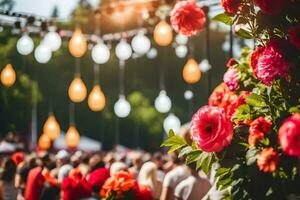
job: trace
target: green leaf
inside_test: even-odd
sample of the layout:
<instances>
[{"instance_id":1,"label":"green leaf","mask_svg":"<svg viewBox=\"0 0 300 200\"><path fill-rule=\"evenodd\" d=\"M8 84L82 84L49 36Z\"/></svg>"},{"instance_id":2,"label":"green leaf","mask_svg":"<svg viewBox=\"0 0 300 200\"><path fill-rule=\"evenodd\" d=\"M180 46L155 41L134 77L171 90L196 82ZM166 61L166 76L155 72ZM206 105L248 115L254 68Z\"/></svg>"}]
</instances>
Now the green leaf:
<instances>
[{"instance_id":1,"label":"green leaf","mask_svg":"<svg viewBox=\"0 0 300 200\"><path fill-rule=\"evenodd\" d=\"M250 109L249 105L245 104L241 105L237 108L236 114L235 112L234 118L238 120L239 121L243 121L247 119L250 119L251 117L250 113Z\"/></svg>"},{"instance_id":2,"label":"green leaf","mask_svg":"<svg viewBox=\"0 0 300 200\"><path fill-rule=\"evenodd\" d=\"M221 22L227 25L231 25L233 24L233 20L232 17L225 13L220 13L222 14L219 14L212 18L212 20L216 21Z\"/></svg>"},{"instance_id":3,"label":"green leaf","mask_svg":"<svg viewBox=\"0 0 300 200\"><path fill-rule=\"evenodd\" d=\"M174 135L176 136L172 136L170 137L161 144L161 146L168 146L183 145L181 146L187 145L186 141L182 137L178 136Z\"/></svg>"},{"instance_id":4,"label":"green leaf","mask_svg":"<svg viewBox=\"0 0 300 200\"><path fill-rule=\"evenodd\" d=\"M168 137L176 136L175 135L175 134L173 130L171 129L168 133Z\"/></svg>"},{"instance_id":5,"label":"green leaf","mask_svg":"<svg viewBox=\"0 0 300 200\"><path fill-rule=\"evenodd\" d=\"M241 28L242 29L239 29L236 33L235 31L236 35L237 35L242 38L247 39L253 39L253 37L252 33L246 30Z\"/></svg>"},{"instance_id":6,"label":"green leaf","mask_svg":"<svg viewBox=\"0 0 300 200\"><path fill-rule=\"evenodd\" d=\"M296 105L298 106L291 107L289 110L290 113L300 113L300 105Z\"/></svg>"},{"instance_id":7,"label":"green leaf","mask_svg":"<svg viewBox=\"0 0 300 200\"><path fill-rule=\"evenodd\" d=\"M193 152L193 148L191 146L187 146L185 147L180 151L178 156L179 158L185 155L188 155L192 150Z\"/></svg>"},{"instance_id":8,"label":"green leaf","mask_svg":"<svg viewBox=\"0 0 300 200\"><path fill-rule=\"evenodd\" d=\"M252 106L257 107L262 107L266 106L266 104L263 98L260 96L256 94L253 93L249 95L246 98L246 103Z\"/></svg>"},{"instance_id":9,"label":"green leaf","mask_svg":"<svg viewBox=\"0 0 300 200\"><path fill-rule=\"evenodd\" d=\"M210 171L212 165L213 157L213 153L209 153L203 152L200 157L196 164L198 170L200 168L202 169L204 173L208 175L208 174Z\"/></svg>"},{"instance_id":10,"label":"green leaf","mask_svg":"<svg viewBox=\"0 0 300 200\"><path fill-rule=\"evenodd\" d=\"M256 162L256 158L258 153L258 149L257 149L253 147L249 149L246 154L246 164L249 166L255 163Z\"/></svg>"},{"instance_id":11,"label":"green leaf","mask_svg":"<svg viewBox=\"0 0 300 200\"><path fill-rule=\"evenodd\" d=\"M199 150L194 150L187 155L186 163L189 164L195 162L199 159L200 159L201 153L203 153Z\"/></svg>"},{"instance_id":12,"label":"green leaf","mask_svg":"<svg viewBox=\"0 0 300 200\"><path fill-rule=\"evenodd\" d=\"M167 152L169 153L173 152L187 145L187 144L184 138L180 137L181 136L176 136L171 130L169 133L169 138L162 143L161 146L161 147L166 146L166 147L170 147L169 151Z\"/></svg>"}]
</instances>

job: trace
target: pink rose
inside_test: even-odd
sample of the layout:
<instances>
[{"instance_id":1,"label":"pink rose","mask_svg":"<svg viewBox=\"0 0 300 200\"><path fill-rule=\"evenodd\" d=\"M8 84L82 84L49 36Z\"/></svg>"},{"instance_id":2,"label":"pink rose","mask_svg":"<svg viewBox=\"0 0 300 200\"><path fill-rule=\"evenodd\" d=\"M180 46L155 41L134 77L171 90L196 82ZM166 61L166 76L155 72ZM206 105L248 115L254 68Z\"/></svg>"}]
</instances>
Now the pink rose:
<instances>
[{"instance_id":1,"label":"pink rose","mask_svg":"<svg viewBox=\"0 0 300 200\"><path fill-rule=\"evenodd\" d=\"M223 150L227 146L231 143L233 136L233 127L231 121L227 117L223 108L208 106L202 107L193 115L191 123L191 134L193 139L196 143L199 149L208 152L219 152Z\"/></svg>"},{"instance_id":2,"label":"pink rose","mask_svg":"<svg viewBox=\"0 0 300 200\"><path fill-rule=\"evenodd\" d=\"M239 75L237 69L233 68L229 68L225 74L224 73L223 80L225 84L226 84L230 91L236 91L239 87Z\"/></svg>"},{"instance_id":3,"label":"pink rose","mask_svg":"<svg viewBox=\"0 0 300 200\"><path fill-rule=\"evenodd\" d=\"M203 28L206 21L206 16L203 10L196 2L188 0L189 1L179 1L175 6L171 12L171 16L170 20L173 28L177 32L183 35L190 36L194 35L201 31Z\"/></svg>"},{"instance_id":4,"label":"pink rose","mask_svg":"<svg viewBox=\"0 0 300 200\"><path fill-rule=\"evenodd\" d=\"M286 119L279 129L278 133L278 137L279 143L284 153L290 156L300 157L300 113L296 113L298 114L293 114L293 115Z\"/></svg>"},{"instance_id":5,"label":"pink rose","mask_svg":"<svg viewBox=\"0 0 300 200\"><path fill-rule=\"evenodd\" d=\"M263 52L260 53L258 58L256 68L254 65L253 71L256 78L263 82L265 84L269 86L272 85L273 80L274 80L279 77L287 77L290 65L289 64L286 60L284 55L280 47L283 45L281 40L271 40L268 45L264 48Z\"/></svg>"}]
</instances>

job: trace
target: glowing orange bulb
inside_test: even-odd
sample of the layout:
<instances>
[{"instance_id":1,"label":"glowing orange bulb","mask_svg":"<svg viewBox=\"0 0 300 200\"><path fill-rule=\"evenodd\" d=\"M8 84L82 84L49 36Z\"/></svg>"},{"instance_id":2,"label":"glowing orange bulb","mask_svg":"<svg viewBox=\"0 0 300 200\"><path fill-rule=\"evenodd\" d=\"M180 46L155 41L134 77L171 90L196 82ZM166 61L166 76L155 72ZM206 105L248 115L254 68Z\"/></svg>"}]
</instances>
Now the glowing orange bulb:
<instances>
[{"instance_id":1,"label":"glowing orange bulb","mask_svg":"<svg viewBox=\"0 0 300 200\"><path fill-rule=\"evenodd\" d=\"M156 26L154 30L154 39L157 44L161 46L167 46L171 43L173 39L173 35L172 28L165 20L161 20Z\"/></svg>"},{"instance_id":2,"label":"glowing orange bulb","mask_svg":"<svg viewBox=\"0 0 300 200\"><path fill-rule=\"evenodd\" d=\"M70 126L65 136L65 140L66 144L69 148L76 148L78 145L80 141L80 137L79 133L75 127L74 126Z\"/></svg>"},{"instance_id":3,"label":"glowing orange bulb","mask_svg":"<svg viewBox=\"0 0 300 200\"><path fill-rule=\"evenodd\" d=\"M91 110L94 111L94 112L103 110L105 106L106 100L105 101L105 96L100 87L98 84L94 86L90 94L89 93L88 101L88 105Z\"/></svg>"},{"instance_id":4,"label":"glowing orange bulb","mask_svg":"<svg viewBox=\"0 0 300 200\"><path fill-rule=\"evenodd\" d=\"M73 55L75 57L82 57L85 53L87 50L87 42L82 32L79 28L76 28L69 42L69 50L72 56Z\"/></svg>"},{"instance_id":5,"label":"glowing orange bulb","mask_svg":"<svg viewBox=\"0 0 300 200\"><path fill-rule=\"evenodd\" d=\"M82 102L86 97L87 95L87 90L85 85L81 79L79 78L81 77L78 77L74 78L69 87L68 92L70 100L76 103Z\"/></svg>"},{"instance_id":6,"label":"glowing orange bulb","mask_svg":"<svg viewBox=\"0 0 300 200\"><path fill-rule=\"evenodd\" d=\"M48 150L51 146L51 140L46 134L42 134L39 139L38 144L39 149L44 150Z\"/></svg>"},{"instance_id":7,"label":"glowing orange bulb","mask_svg":"<svg viewBox=\"0 0 300 200\"><path fill-rule=\"evenodd\" d=\"M194 59L190 58L185 65L183 69L183 78L187 83L192 84L193 84L199 81L201 77L201 72L197 62Z\"/></svg>"},{"instance_id":8,"label":"glowing orange bulb","mask_svg":"<svg viewBox=\"0 0 300 200\"><path fill-rule=\"evenodd\" d=\"M12 86L15 83L16 79L16 73L11 64L7 64L3 69L1 72L1 81L4 86L8 87Z\"/></svg>"},{"instance_id":9,"label":"glowing orange bulb","mask_svg":"<svg viewBox=\"0 0 300 200\"><path fill-rule=\"evenodd\" d=\"M49 139L53 141L54 140L59 136L61 131L60 126L57 121L54 115L52 114L51 114L46 121L43 127L43 133L49 137Z\"/></svg>"}]
</instances>

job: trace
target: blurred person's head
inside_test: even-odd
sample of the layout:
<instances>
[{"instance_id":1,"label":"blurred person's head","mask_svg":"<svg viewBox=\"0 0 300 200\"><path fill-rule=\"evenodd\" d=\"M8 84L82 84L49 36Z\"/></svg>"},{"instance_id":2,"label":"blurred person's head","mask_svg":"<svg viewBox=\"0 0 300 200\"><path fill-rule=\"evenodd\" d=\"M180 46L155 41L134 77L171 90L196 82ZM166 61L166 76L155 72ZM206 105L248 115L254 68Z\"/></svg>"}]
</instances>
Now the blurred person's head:
<instances>
[{"instance_id":1,"label":"blurred person's head","mask_svg":"<svg viewBox=\"0 0 300 200\"><path fill-rule=\"evenodd\" d=\"M12 132L8 132L4 139L6 142L13 143L14 141L14 133Z\"/></svg>"},{"instance_id":2,"label":"blurred person's head","mask_svg":"<svg viewBox=\"0 0 300 200\"><path fill-rule=\"evenodd\" d=\"M11 156L13 157L11 157L13 161L14 161L16 165L18 165L23 162L25 158L25 154L22 152L16 152Z\"/></svg>"},{"instance_id":3,"label":"blurred person's head","mask_svg":"<svg viewBox=\"0 0 300 200\"><path fill-rule=\"evenodd\" d=\"M3 160L1 165L3 172L2 170L1 179L2 181L9 182L13 181L15 176L16 170L16 165L14 161L10 158L4 158L4 160Z\"/></svg>"},{"instance_id":4,"label":"blurred person's head","mask_svg":"<svg viewBox=\"0 0 300 200\"><path fill-rule=\"evenodd\" d=\"M138 152L133 156L132 161L133 166L140 168L142 164L142 154L139 152Z\"/></svg>"},{"instance_id":5,"label":"blurred person's head","mask_svg":"<svg viewBox=\"0 0 300 200\"><path fill-rule=\"evenodd\" d=\"M118 172L122 171L127 170L127 167L125 163L121 162L116 162L112 164L110 168L110 176L112 176Z\"/></svg>"},{"instance_id":6,"label":"blurred person's head","mask_svg":"<svg viewBox=\"0 0 300 200\"><path fill-rule=\"evenodd\" d=\"M101 155L100 154L97 154L93 155L92 158L91 156L89 160L89 164L90 170L91 172L99 168L101 168L105 167L105 164Z\"/></svg>"},{"instance_id":7,"label":"blurred person's head","mask_svg":"<svg viewBox=\"0 0 300 200\"><path fill-rule=\"evenodd\" d=\"M157 165L153 162L149 161L145 163L144 163L141 168L138 177L138 182L143 185L150 187L152 190L155 187L157 178Z\"/></svg>"},{"instance_id":8,"label":"blurred person's head","mask_svg":"<svg viewBox=\"0 0 300 200\"><path fill-rule=\"evenodd\" d=\"M191 145L193 141L191 136L190 129L188 128L182 128L179 135L183 138L184 138L187 143L187 144Z\"/></svg>"},{"instance_id":9,"label":"blurred person's head","mask_svg":"<svg viewBox=\"0 0 300 200\"><path fill-rule=\"evenodd\" d=\"M56 163L57 167L61 167L63 165L68 163L70 158L70 154L65 150L61 150L55 155Z\"/></svg>"},{"instance_id":10,"label":"blurred person's head","mask_svg":"<svg viewBox=\"0 0 300 200\"><path fill-rule=\"evenodd\" d=\"M178 153L174 152L173 152L169 154L170 156L170 158L171 162L172 162L176 165L180 165L184 163L185 159L183 156L179 158L179 157Z\"/></svg>"},{"instance_id":11,"label":"blurred person's head","mask_svg":"<svg viewBox=\"0 0 300 200\"><path fill-rule=\"evenodd\" d=\"M51 169L53 166L53 162L52 162L49 154L48 153L44 153L46 154L41 155L40 159L42 167L47 167L45 168Z\"/></svg>"},{"instance_id":12,"label":"blurred person's head","mask_svg":"<svg viewBox=\"0 0 300 200\"><path fill-rule=\"evenodd\" d=\"M161 168L162 167L164 163L163 158L163 154L161 152L158 152L154 153L152 157L152 161L159 167L157 168Z\"/></svg>"},{"instance_id":13,"label":"blurred person's head","mask_svg":"<svg viewBox=\"0 0 300 200\"><path fill-rule=\"evenodd\" d=\"M107 167L108 167L109 169L112 164L113 163L115 162L114 153L113 152L109 152L105 155L104 160L104 162Z\"/></svg>"}]
</instances>

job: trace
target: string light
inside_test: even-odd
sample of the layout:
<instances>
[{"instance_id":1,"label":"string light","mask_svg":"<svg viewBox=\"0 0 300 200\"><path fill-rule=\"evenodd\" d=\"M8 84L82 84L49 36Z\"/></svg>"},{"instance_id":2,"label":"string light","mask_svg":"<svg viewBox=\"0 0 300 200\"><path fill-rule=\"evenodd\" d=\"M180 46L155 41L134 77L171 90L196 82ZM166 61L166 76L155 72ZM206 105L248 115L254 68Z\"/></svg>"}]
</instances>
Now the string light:
<instances>
[{"instance_id":1,"label":"string light","mask_svg":"<svg viewBox=\"0 0 300 200\"><path fill-rule=\"evenodd\" d=\"M58 135L59 137L61 131L60 126L55 117L53 114L50 114L43 127L43 133L47 136L48 136L49 139L53 141L58 138Z\"/></svg>"},{"instance_id":2,"label":"string light","mask_svg":"<svg viewBox=\"0 0 300 200\"><path fill-rule=\"evenodd\" d=\"M38 144L39 149L44 150L48 150L51 146L51 141L49 137L47 135L43 134L42 134L39 139Z\"/></svg>"},{"instance_id":3,"label":"string light","mask_svg":"<svg viewBox=\"0 0 300 200\"><path fill-rule=\"evenodd\" d=\"M192 84L196 83L200 80L201 76L201 72L198 64L193 58L189 58L183 69L183 78L187 83Z\"/></svg>"},{"instance_id":4,"label":"string light","mask_svg":"<svg viewBox=\"0 0 300 200\"><path fill-rule=\"evenodd\" d=\"M160 46L167 46L171 43L173 39L173 35L172 28L165 20L161 20L156 26L154 30L154 39L156 43Z\"/></svg>"},{"instance_id":5,"label":"string light","mask_svg":"<svg viewBox=\"0 0 300 200\"><path fill-rule=\"evenodd\" d=\"M91 110L95 112L100 111L102 111L104 109L106 102L105 96L99 84L96 84L93 88L90 94L89 93L88 101L88 105Z\"/></svg>"},{"instance_id":6,"label":"string light","mask_svg":"<svg viewBox=\"0 0 300 200\"><path fill-rule=\"evenodd\" d=\"M87 89L85 85L81 79L80 77L75 77L71 83L69 87L68 92L69 98L70 98L72 102L76 103L80 103L81 102L86 98L87 94Z\"/></svg>"},{"instance_id":7,"label":"string light","mask_svg":"<svg viewBox=\"0 0 300 200\"><path fill-rule=\"evenodd\" d=\"M65 140L67 147L71 148L75 148L79 145L80 141L80 135L78 131L75 127L71 125L67 131L67 132L65 136Z\"/></svg>"},{"instance_id":8,"label":"string light","mask_svg":"<svg viewBox=\"0 0 300 200\"><path fill-rule=\"evenodd\" d=\"M0 77L1 75L1 82L4 86L9 87L10 87L15 83L16 79L16 73L11 64L7 64L2 70L1 73Z\"/></svg>"},{"instance_id":9,"label":"string light","mask_svg":"<svg viewBox=\"0 0 300 200\"><path fill-rule=\"evenodd\" d=\"M83 34L82 33L81 29L77 28L76 28L69 42L69 50L72 56L77 57L82 57L85 53L87 50L87 42Z\"/></svg>"},{"instance_id":10,"label":"string light","mask_svg":"<svg viewBox=\"0 0 300 200\"><path fill-rule=\"evenodd\" d=\"M22 55L28 55L32 52L34 48L34 44L32 39L26 34L25 33L22 37L21 36L17 42L17 51Z\"/></svg>"}]
</instances>

